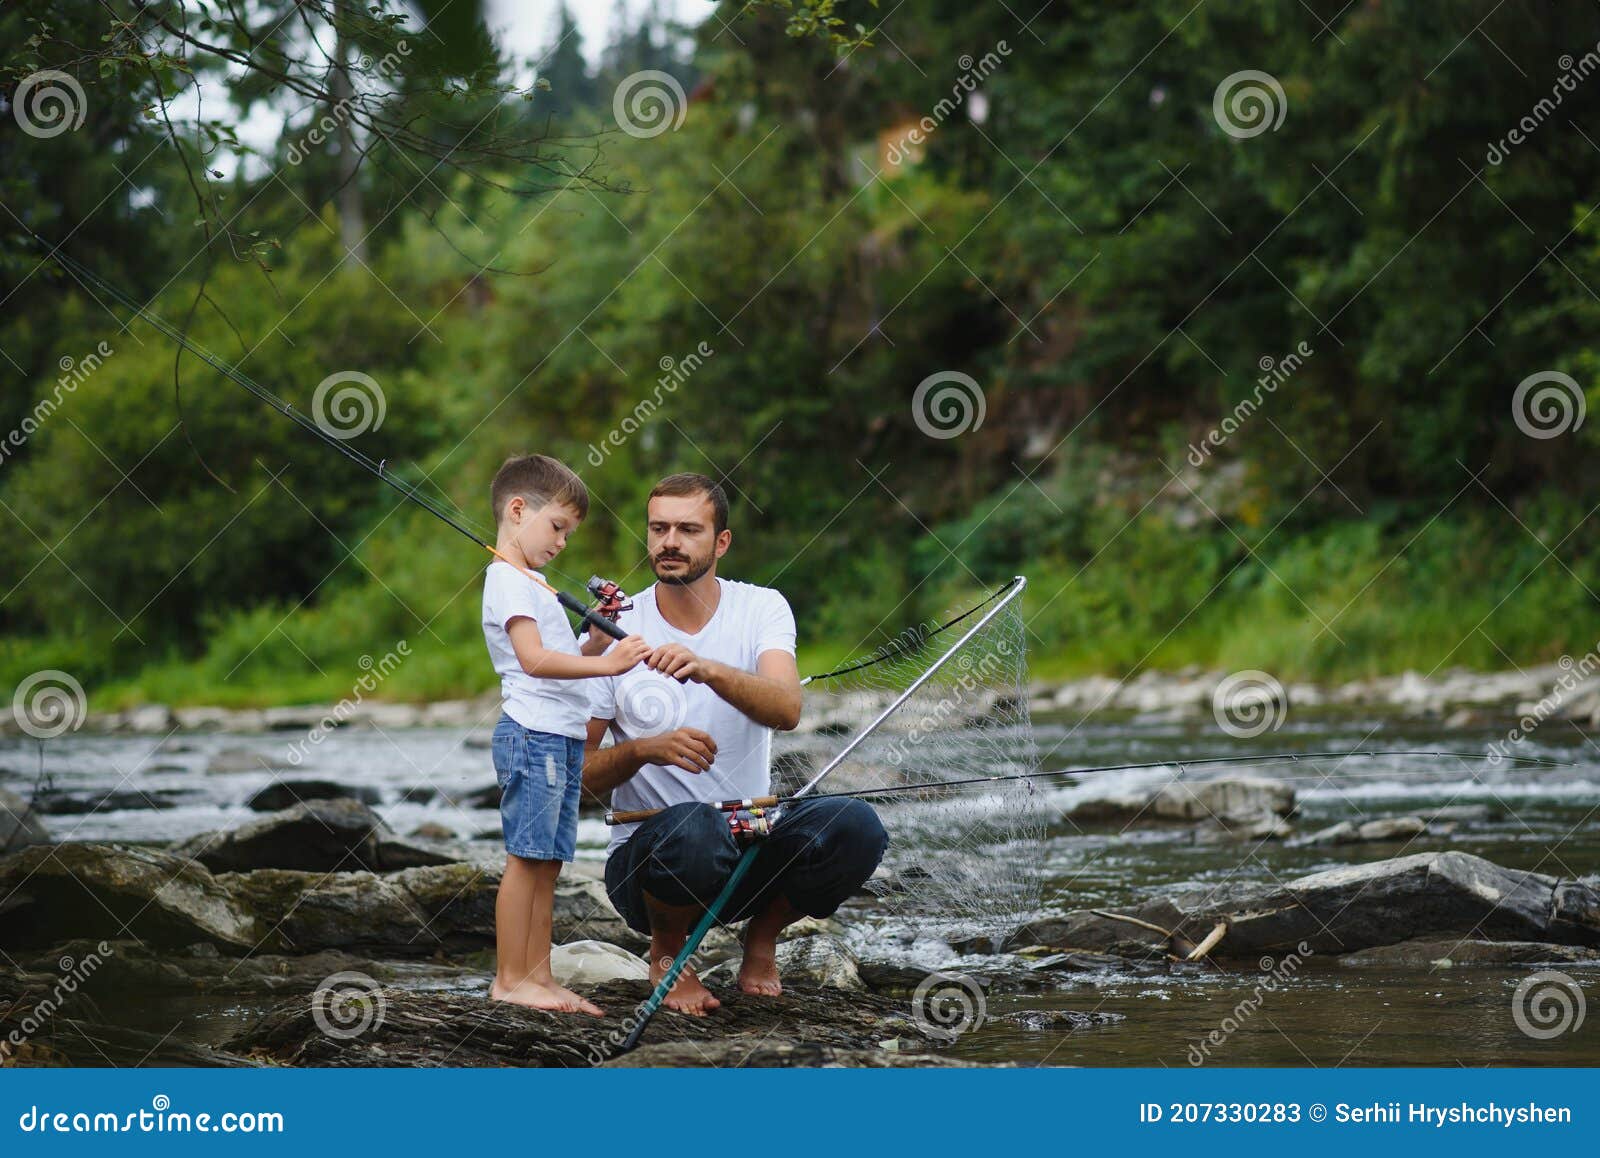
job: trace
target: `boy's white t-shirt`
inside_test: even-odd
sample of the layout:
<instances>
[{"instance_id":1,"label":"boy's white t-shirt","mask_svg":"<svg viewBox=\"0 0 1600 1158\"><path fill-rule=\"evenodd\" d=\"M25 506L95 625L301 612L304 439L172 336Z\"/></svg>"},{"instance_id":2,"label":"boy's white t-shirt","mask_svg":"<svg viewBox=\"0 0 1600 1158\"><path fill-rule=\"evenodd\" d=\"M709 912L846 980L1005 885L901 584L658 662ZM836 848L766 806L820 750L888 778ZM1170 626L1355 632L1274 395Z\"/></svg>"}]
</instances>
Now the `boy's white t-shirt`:
<instances>
[{"instance_id":1,"label":"boy's white t-shirt","mask_svg":"<svg viewBox=\"0 0 1600 1158\"><path fill-rule=\"evenodd\" d=\"M718 747L712 768L698 774L650 763L612 792L611 805L615 810L656 809L687 801L711 801L765 795L770 785L770 746L772 730L748 718L705 685L691 681L682 683L640 665L623 675L589 681L594 717L612 721L621 741L659 735L688 725L711 734ZM796 622L786 599L776 590L718 577L721 598L710 621L696 635L680 631L662 618L656 603L657 584L633 596L634 607L617 621L626 632L640 634L652 647L679 642L701 657L754 673L760 654L773 649L795 654ZM608 855L627 840L637 824L612 826Z\"/></svg>"},{"instance_id":2,"label":"boy's white t-shirt","mask_svg":"<svg viewBox=\"0 0 1600 1158\"><path fill-rule=\"evenodd\" d=\"M583 740L591 713L589 685L600 681L593 679L559 680L532 677L523 670L505 626L515 617L529 617L536 622L544 648L575 656L582 654L565 610L551 593L513 566L497 559L486 568L482 608L483 633L494 668L501 677L503 711L527 729Z\"/></svg>"}]
</instances>

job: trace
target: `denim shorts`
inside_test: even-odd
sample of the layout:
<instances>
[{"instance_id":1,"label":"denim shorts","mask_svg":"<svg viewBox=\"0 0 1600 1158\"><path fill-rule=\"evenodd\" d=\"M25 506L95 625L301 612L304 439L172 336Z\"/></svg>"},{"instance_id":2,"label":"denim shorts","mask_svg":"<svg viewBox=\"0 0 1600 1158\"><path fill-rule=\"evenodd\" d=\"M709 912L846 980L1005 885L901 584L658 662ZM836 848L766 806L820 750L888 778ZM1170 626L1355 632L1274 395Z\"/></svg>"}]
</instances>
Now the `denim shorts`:
<instances>
[{"instance_id":1,"label":"denim shorts","mask_svg":"<svg viewBox=\"0 0 1600 1158\"><path fill-rule=\"evenodd\" d=\"M492 756L502 797L500 807L506 852L528 860L571 862L575 856L584 741L525 728L503 713L492 736Z\"/></svg>"}]
</instances>

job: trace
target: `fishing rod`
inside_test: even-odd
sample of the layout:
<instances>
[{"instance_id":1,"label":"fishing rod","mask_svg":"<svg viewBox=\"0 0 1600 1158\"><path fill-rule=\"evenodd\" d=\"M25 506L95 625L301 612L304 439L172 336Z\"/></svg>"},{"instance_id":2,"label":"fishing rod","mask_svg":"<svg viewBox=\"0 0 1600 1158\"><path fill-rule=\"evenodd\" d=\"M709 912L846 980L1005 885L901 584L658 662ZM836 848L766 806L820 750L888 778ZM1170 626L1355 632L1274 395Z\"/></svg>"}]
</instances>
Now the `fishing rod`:
<instances>
[{"instance_id":1,"label":"fishing rod","mask_svg":"<svg viewBox=\"0 0 1600 1158\"><path fill-rule=\"evenodd\" d=\"M1181 769L1208 765L1310 760L1319 758L1446 757L1483 761L1504 761L1548 767L1576 767L1571 763L1535 757L1500 756L1452 751L1392 750L1352 750L1348 751L1267 754L1168 760L943 781L932 781L832 793L814 793L809 799L856 798L928 790L1123 771L1145 770L1177 766ZM748 810L780 807L800 799L798 793L790 796L768 796L716 802L711 805L720 811L732 813ZM661 810L607 811L604 818L608 825L635 823L657 815Z\"/></svg>"},{"instance_id":2,"label":"fishing rod","mask_svg":"<svg viewBox=\"0 0 1600 1158\"><path fill-rule=\"evenodd\" d=\"M723 888L710 904L656 987L636 1012L637 1019L618 1052L625 1053L633 1049L700 944L733 896L737 887L749 871L761 849L761 843L752 841L740 857ZM1027 584L1026 578L1018 574L979 607L995 604L886 708L859 733L819 772L787 800L792 801L815 795L813 791L822 780L844 762L848 755L944 666L963 646L1022 594ZM753 835L763 834L768 830L763 818L757 818L761 823L742 830Z\"/></svg>"},{"instance_id":3,"label":"fishing rod","mask_svg":"<svg viewBox=\"0 0 1600 1158\"><path fill-rule=\"evenodd\" d=\"M620 641L628 635L606 616L626 609L625 599L615 583L593 576L586 587L599 602L594 608L556 587L535 572L511 560L495 546L459 521L414 485L409 485L386 470L387 459L377 460L336 435L243 373L238 367L211 353L159 316L25 226L30 235L68 274L101 292L227 378L365 470L373 474L405 498L549 591L567 611L579 617L582 626L595 628Z\"/></svg>"}]
</instances>

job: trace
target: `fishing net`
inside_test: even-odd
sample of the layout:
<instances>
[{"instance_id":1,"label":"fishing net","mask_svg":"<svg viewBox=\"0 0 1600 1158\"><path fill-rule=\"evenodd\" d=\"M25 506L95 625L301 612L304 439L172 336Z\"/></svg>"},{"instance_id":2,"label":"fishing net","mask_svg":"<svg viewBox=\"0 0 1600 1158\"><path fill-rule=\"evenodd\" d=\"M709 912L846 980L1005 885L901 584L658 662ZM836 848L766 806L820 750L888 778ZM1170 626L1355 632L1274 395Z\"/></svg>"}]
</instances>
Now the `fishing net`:
<instances>
[{"instance_id":1,"label":"fishing net","mask_svg":"<svg viewBox=\"0 0 1600 1158\"><path fill-rule=\"evenodd\" d=\"M772 790L779 795L794 794L843 754L843 758L810 792L859 794L876 809L891 837L882 872L872 885L884 904L931 934L952 940L984 935L998 942L1038 911L1041 885L1039 850L1046 823L1044 795L1034 780L1039 759L1029 716L1025 629L1020 609L1021 577L986 598L909 629L872 652L807 681L802 727L775 747Z\"/></svg>"}]
</instances>

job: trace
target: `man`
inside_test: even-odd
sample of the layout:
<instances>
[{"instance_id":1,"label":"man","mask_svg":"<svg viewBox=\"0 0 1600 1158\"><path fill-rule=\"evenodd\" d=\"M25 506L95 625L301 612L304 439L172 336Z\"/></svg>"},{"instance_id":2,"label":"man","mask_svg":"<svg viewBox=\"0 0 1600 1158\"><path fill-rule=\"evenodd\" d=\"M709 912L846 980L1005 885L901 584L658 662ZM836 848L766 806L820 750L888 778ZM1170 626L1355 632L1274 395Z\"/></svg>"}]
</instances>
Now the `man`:
<instances>
[{"instance_id":1,"label":"man","mask_svg":"<svg viewBox=\"0 0 1600 1158\"><path fill-rule=\"evenodd\" d=\"M802 694L795 658L795 621L786 600L775 590L719 578L716 566L731 544L725 493L712 479L698 474L677 474L658 482L647 502L647 547L657 583L634 597L634 610L622 614L618 625L653 645L647 661L622 676L591 681L594 717L588 723L583 790L619 810L664 809L649 821L612 828L605 881L611 900L631 927L651 937L651 980L659 982L704 910L723 888L741 854L724 815L707 802L768 794L772 729L791 730L800 722ZM775 955L778 932L803 915L828 916L871 875L886 849L887 837L874 811L860 800L816 799L788 805L721 918L726 922L748 919L739 984L745 993L774 996L782 992ZM721 1004L687 968L666 999L668 1007L701 1017ZM599 747L609 729L617 740L609 749Z\"/></svg>"}]
</instances>

